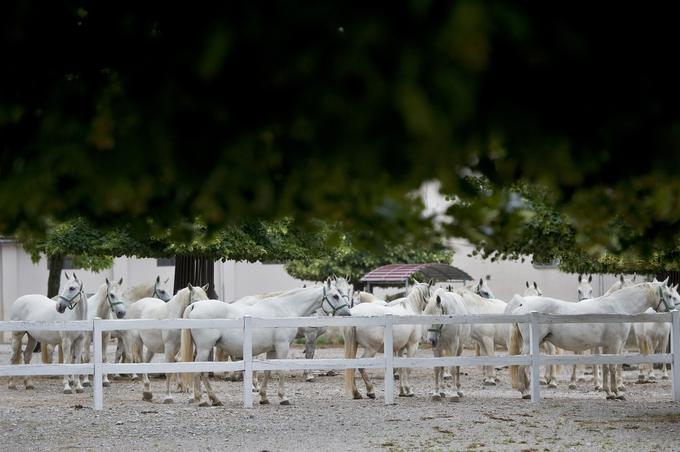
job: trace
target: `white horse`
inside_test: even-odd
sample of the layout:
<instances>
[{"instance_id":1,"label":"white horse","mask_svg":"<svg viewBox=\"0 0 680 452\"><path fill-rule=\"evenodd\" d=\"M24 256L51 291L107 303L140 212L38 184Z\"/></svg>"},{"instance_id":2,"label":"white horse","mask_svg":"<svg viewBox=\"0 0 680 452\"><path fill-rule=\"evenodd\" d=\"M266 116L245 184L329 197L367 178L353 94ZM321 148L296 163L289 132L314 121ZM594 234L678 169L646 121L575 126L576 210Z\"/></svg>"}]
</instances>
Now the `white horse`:
<instances>
[{"instance_id":1,"label":"white horse","mask_svg":"<svg viewBox=\"0 0 680 452\"><path fill-rule=\"evenodd\" d=\"M514 313L518 314L526 314L534 311L551 314L627 314L632 315L641 313L651 307L657 310L672 310L680 301L664 283L655 282L640 284L620 290L612 294L575 303L544 297L525 297ZM540 324L539 343L547 338L557 346L567 350L580 351L599 346L603 346L603 352L607 354L620 354L630 331L630 324L607 323L603 324ZM513 324L509 350L511 355L524 354L529 353L529 324ZM607 399L623 399L618 390L616 365L603 365L604 388ZM526 366L510 366L513 387L521 392L523 398L530 398L528 373Z\"/></svg>"},{"instance_id":2,"label":"white horse","mask_svg":"<svg viewBox=\"0 0 680 452\"><path fill-rule=\"evenodd\" d=\"M95 294L88 298L87 303L87 317L89 321L97 317L104 319L108 319L113 313L117 319L125 317L126 311L124 301L121 296L122 277L118 282L111 283L106 277L105 283L101 285ZM90 346L92 342L92 332L84 332L82 363L90 363ZM110 332L102 332L102 362L107 363L106 351L110 338ZM85 374L81 383L85 387L90 386L89 375ZM110 386L110 382L107 374L104 374L102 384L106 387Z\"/></svg>"},{"instance_id":3,"label":"white horse","mask_svg":"<svg viewBox=\"0 0 680 452\"><path fill-rule=\"evenodd\" d=\"M74 274L72 280L66 275L67 280L56 301L39 294L24 295L16 300L12 305L10 312L10 321L43 321L47 322L81 320L87 320L87 300L83 288L83 284ZM23 353L25 364L30 364L36 341L40 341L44 345L60 345L64 353L64 359L67 364L79 363L81 358L83 343L83 331L40 331L28 330L12 332L12 350L11 363L16 365L20 363L22 339L24 335L28 335L27 345ZM63 379L65 395L73 392L69 382L74 380L76 393L83 393L83 388L79 379L71 375L65 375ZM33 385L27 375L24 379L26 389L34 389ZM14 377L9 377L9 389L16 389Z\"/></svg>"},{"instance_id":4,"label":"white horse","mask_svg":"<svg viewBox=\"0 0 680 452\"><path fill-rule=\"evenodd\" d=\"M490 275L487 275L486 278L481 278L476 282L472 285L466 286L467 289L475 293L483 298L490 299L494 299L496 298L493 292L487 282L491 279Z\"/></svg>"},{"instance_id":5,"label":"white horse","mask_svg":"<svg viewBox=\"0 0 680 452\"><path fill-rule=\"evenodd\" d=\"M127 311L137 301L143 298L157 298L167 302L173 297L167 286L169 278L162 282L159 275L150 283L145 283L128 288L124 293L122 298ZM112 338L117 339L117 344L115 358L115 362L141 362L141 345L139 342L135 343L135 334L129 330L115 330L110 332ZM140 378L134 372L130 378L135 381ZM136 354L136 360L132 357ZM118 377L114 375L114 378Z\"/></svg>"},{"instance_id":6,"label":"white horse","mask_svg":"<svg viewBox=\"0 0 680 452\"><path fill-rule=\"evenodd\" d=\"M581 274L578 278L577 295L578 302L593 298L592 275L589 275L587 281ZM600 378L601 366L597 365L593 365L593 382L595 391L602 391L602 386L600 382ZM569 389L577 389L576 381L577 365L573 365L572 372L569 385ZM590 350L592 355L600 354L600 347L596 347ZM578 351L574 354L580 355L584 352ZM619 391L626 388L620 387ZM617 367L617 371L620 371L620 367ZM622 376L620 380L622 383Z\"/></svg>"},{"instance_id":7,"label":"white horse","mask_svg":"<svg viewBox=\"0 0 680 452\"><path fill-rule=\"evenodd\" d=\"M429 326L427 340L432 346L434 357L449 356L461 356L463 352L463 346L466 338L470 333L470 324L440 324ZM468 313L460 294L448 292L438 287L427 303L423 315L464 315ZM437 401L446 397L446 391L444 383L444 367L434 367L434 388L431 399ZM460 366L454 366L454 383L457 392L451 397L452 401L457 401L462 395L460 380Z\"/></svg>"},{"instance_id":8,"label":"white horse","mask_svg":"<svg viewBox=\"0 0 680 452\"><path fill-rule=\"evenodd\" d=\"M406 299L395 306L388 306L375 303L362 303L354 306L350 311L352 316L383 316L387 314L404 316L413 315L421 315L430 296L430 289L432 281L428 283L416 283L411 289ZM360 345L364 350L362 357L373 357L383 349L384 327L380 326L353 326L343 328L345 358L356 358L357 350ZM408 357L413 357L417 351L418 345L422 337L422 330L421 325L394 325L393 330L393 350L384 353L393 353L400 357L405 351ZM355 376L355 369L345 369L345 388L356 400L362 397L356 387ZM399 395L409 397L414 395L409 383L409 369L400 369L399 387L400 387ZM359 368L360 373L365 383L368 397L375 398L374 387L365 369Z\"/></svg>"},{"instance_id":9,"label":"white horse","mask_svg":"<svg viewBox=\"0 0 680 452\"><path fill-rule=\"evenodd\" d=\"M470 327L470 338L479 345L479 354L483 356L494 356L496 345L507 347L507 342L509 335L509 324L472 324ZM469 314L504 314L507 308L507 303L502 300L493 298L487 299L482 297L466 288L455 288L452 293L456 293L462 297L463 304ZM495 386L497 382L495 366L483 366L484 377L483 384L486 386Z\"/></svg>"},{"instance_id":10,"label":"white horse","mask_svg":"<svg viewBox=\"0 0 680 452\"><path fill-rule=\"evenodd\" d=\"M260 317L303 317L312 315L320 308L328 315L349 315L348 306L337 288L329 280L322 286L291 290L277 297L266 299L251 305L235 303L230 304L217 300L207 300L194 303L185 309L182 318L197 319L237 319L245 316ZM214 346L223 349L226 354L236 358L242 358L243 350L243 331L231 328L221 329L182 329L181 343L182 360L186 362L195 361L207 361ZM252 334L252 355L266 353L268 359L287 359L290 344L296 335L297 328L254 328ZM202 395L201 383L205 386L210 400L213 406L223 405L212 389L206 373L193 375L194 389L192 401L200 403ZM279 371L278 394L281 405L291 404L284 393L285 372ZM260 386L260 404L267 404L267 386L271 371L265 371L264 378Z\"/></svg>"},{"instance_id":11,"label":"white horse","mask_svg":"<svg viewBox=\"0 0 680 452\"><path fill-rule=\"evenodd\" d=\"M194 287L190 284L185 288L181 289L167 303L157 298L144 298L133 304L135 311L139 312L139 319L172 319L181 318L183 313L187 306L195 302L208 299L207 293L208 285L201 287ZM138 334L144 347L142 362L149 363L156 353L164 353L166 362L175 362L176 356L180 349L180 329L153 329L151 330L138 330ZM166 393L163 403L173 403L173 398L170 392L171 383L175 376L174 372L166 375ZM150 382L147 374L143 374L143 400L150 401L153 397L150 387Z\"/></svg>"},{"instance_id":12,"label":"white horse","mask_svg":"<svg viewBox=\"0 0 680 452\"><path fill-rule=\"evenodd\" d=\"M645 322L643 323L634 323L633 326L637 341L640 353L645 354L666 353L670 337L671 328L671 324L666 322L662 323L654 322ZM639 369L638 381L642 383L656 380L656 376L654 372L654 364L640 364ZM668 380L667 363L661 363L662 373L661 380ZM671 288L677 295L677 285ZM653 312L647 309L646 313Z\"/></svg>"}]
</instances>

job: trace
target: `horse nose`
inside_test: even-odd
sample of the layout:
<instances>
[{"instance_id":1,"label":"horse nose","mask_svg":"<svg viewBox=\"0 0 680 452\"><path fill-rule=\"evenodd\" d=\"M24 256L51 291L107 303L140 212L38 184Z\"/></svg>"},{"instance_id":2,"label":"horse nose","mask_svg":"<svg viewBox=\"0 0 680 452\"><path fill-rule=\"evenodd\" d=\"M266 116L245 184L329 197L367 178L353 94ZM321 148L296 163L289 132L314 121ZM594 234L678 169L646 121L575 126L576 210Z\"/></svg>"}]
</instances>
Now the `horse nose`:
<instances>
[{"instance_id":1,"label":"horse nose","mask_svg":"<svg viewBox=\"0 0 680 452\"><path fill-rule=\"evenodd\" d=\"M124 311L120 311L116 312L116 315L118 319L124 318L126 314L126 312Z\"/></svg>"}]
</instances>

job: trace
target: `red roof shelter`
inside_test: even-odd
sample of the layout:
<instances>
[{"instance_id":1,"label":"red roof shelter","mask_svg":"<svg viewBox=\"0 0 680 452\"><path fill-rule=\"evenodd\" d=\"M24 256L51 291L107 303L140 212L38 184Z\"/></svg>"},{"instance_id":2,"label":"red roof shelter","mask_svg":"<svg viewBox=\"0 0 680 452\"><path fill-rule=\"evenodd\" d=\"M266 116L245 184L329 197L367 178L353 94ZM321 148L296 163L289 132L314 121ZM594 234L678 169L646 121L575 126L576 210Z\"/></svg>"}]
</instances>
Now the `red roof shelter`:
<instances>
[{"instance_id":1,"label":"red roof shelter","mask_svg":"<svg viewBox=\"0 0 680 452\"><path fill-rule=\"evenodd\" d=\"M426 263L422 264L392 264L383 266L373 270L362 277L360 281L366 284L369 290L373 286L382 286L393 287L404 286L408 287L408 282L411 277L424 281L432 279L436 282L465 282L473 279L470 275L460 269L447 264L433 263Z\"/></svg>"}]
</instances>

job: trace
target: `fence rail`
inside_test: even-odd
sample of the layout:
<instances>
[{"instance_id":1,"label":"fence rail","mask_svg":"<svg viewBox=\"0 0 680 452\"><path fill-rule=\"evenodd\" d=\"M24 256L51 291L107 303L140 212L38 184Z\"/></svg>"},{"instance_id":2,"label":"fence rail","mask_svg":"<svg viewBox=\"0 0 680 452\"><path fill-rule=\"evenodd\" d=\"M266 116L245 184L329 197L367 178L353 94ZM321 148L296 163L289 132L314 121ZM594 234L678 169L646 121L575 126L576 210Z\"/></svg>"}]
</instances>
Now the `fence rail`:
<instances>
[{"instance_id":1,"label":"fence rail","mask_svg":"<svg viewBox=\"0 0 680 452\"><path fill-rule=\"evenodd\" d=\"M680 401L680 310L667 313L630 315L608 314L586 315L552 315L533 312L523 315L409 316L265 318L219 319L200 320L186 319L152 320L140 319L125 319L119 320L101 319L67 322L0 321L0 331L93 331L93 362L86 364L56 364L0 365L0 376L84 374L93 374L93 405L95 410L103 409L103 394L102 377L104 373L167 373L244 371L243 390L244 407L251 408L253 404L252 383L252 371L261 371L365 368L384 369L384 393L386 404L394 404L393 368L425 368L449 366L522 365L531 367L531 400L536 403L540 401L539 369L540 365L667 363L672 363L672 392L674 401ZM383 326L385 350L393 349L393 325L416 324L424 325L441 324L471 324L475 323L497 324L526 323L530 326L530 351L529 355L479 357L401 358L389 353L380 358L330 359L301 360L297 359L255 359L252 355L252 335L255 328L296 328L306 326ZM102 332L118 330L165 329L228 328L241 329L243 333L243 360L226 362L163 363L104 363L102 359ZM541 324L572 323L634 323L638 322L671 322L671 354L639 355L593 355L555 356L541 355L537 339Z\"/></svg>"}]
</instances>

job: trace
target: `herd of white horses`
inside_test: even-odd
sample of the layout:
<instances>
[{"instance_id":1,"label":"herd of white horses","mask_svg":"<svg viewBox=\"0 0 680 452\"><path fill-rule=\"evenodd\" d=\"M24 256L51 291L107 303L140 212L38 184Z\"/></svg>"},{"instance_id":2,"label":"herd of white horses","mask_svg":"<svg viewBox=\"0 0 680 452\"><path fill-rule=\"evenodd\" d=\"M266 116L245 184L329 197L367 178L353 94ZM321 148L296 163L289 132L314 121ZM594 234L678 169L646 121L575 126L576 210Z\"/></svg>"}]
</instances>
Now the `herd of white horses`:
<instances>
[{"instance_id":1,"label":"herd of white horses","mask_svg":"<svg viewBox=\"0 0 680 452\"><path fill-rule=\"evenodd\" d=\"M523 295L516 295L508 302L496 298L484 278L469 286L444 288L415 281L406 297L388 302L366 292L354 291L347 278L330 278L320 285L245 297L231 302L208 299L207 286L182 288L173 297L159 277L150 283L123 290L123 281L107 281L88 298L81 281L74 275L67 278L58 295L52 299L36 294L22 296L12 304L10 319L14 321L68 321L98 318L155 319L236 319L245 317L368 316L458 315L477 314L525 314L533 311L550 314L635 314L673 310L680 302L677 286L668 286L668 280L637 283L622 277L603 295L593 299L592 277L578 277L577 303L544 296L536 283L527 282ZM242 360L243 332L239 329L178 329L113 331L105 334L102 342L104 362L110 338L117 338L116 361L149 362L156 353L163 353L167 362L221 359ZM492 356L499 347L514 355L529 353L529 324L500 324L397 325L393 326L393 353L413 357L421 343L429 343L435 356L461 356L465 345L474 344L479 355ZM566 350L579 353L590 349L593 353L620 354L632 329L641 353L665 353L669 341L670 327L668 323L623 323L589 324L540 324L540 341L546 353L554 354ZM60 358L65 363L89 362L92 333L79 331L28 331L13 332L11 364L30 363L36 342L42 343L43 362L51 362L53 349L59 346ZM266 354L268 359L287 358L290 346L296 337L305 337L305 358L313 358L316 341L327 328L254 328L252 338L252 355ZM342 328L345 358L355 358L360 347L364 357L372 357L383 350L384 331L382 326L354 326ZM463 397L459 367L434 369L433 400ZM594 390L604 390L607 399L622 399L623 382L619 365L603 365L601 382L597 366L593 366ZM213 407L222 404L211 385L208 372L176 379L179 392L187 392L193 387L192 401L202 405L203 386ZM509 366L512 386L529 399L529 379L527 366ZM64 393L81 392L90 384L87 376L64 375ZM397 369L400 396L414 396L408 368ZM353 398L362 398L355 381L355 369L347 369L344 376L345 388ZM267 388L270 372L265 371L257 389L262 404L268 403ZM499 382L494 366L484 366L483 385L495 385ZM278 397L281 404L290 404L285 392L285 372L278 372ZM374 385L366 369L358 369L369 397L375 398ZM164 403L173 402L172 389L177 375L167 374ZM549 366L542 382L553 388L557 385L555 366ZM640 366L639 380L655 380L652 364ZM153 400L148 375L143 375L143 400ZM446 379L453 379L454 394L447 394ZM576 389L576 369L574 365L569 388ZM9 377L9 389L16 389L16 377ZM24 377L25 389L33 389L30 377ZM661 378L668 379L665 363ZM103 384L108 387L111 383L105 374Z\"/></svg>"}]
</instances>

